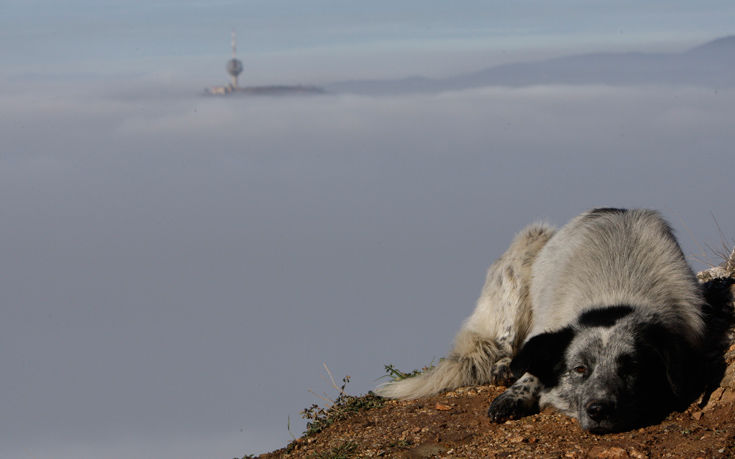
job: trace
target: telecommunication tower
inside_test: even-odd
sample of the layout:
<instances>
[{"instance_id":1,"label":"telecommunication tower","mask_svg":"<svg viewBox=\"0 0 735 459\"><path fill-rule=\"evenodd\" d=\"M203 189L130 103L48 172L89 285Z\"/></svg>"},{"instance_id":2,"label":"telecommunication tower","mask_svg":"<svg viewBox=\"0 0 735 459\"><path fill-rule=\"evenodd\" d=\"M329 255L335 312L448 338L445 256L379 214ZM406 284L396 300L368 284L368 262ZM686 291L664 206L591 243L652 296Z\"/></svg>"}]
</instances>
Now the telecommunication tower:
<instances>
[{"instance_id":1,"label":"telecommunication tower","mask_svg":"<svg viewBox=\"0 0 735 459\"><path fill-rule=\"evenodd\" d=\"M238 87L238 78L239 74L243 71L243 65L241 61L236 58L236 36L233 30L231 43L232 47L232 59L228 61L226 66L227 72L231 75L232 79L232 87L237 90Z\"/></svg>"}]
</instances>

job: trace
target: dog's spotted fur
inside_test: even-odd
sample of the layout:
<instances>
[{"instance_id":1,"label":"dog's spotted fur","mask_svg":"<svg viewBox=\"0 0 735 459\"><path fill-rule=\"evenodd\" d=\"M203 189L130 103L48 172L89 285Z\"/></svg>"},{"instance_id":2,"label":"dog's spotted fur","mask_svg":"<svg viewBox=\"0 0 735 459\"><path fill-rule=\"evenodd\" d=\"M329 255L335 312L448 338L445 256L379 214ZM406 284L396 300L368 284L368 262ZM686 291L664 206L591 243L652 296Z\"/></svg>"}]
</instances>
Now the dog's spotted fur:
<instances>
[{"instance_id":1,"label":"dog's spotted fur","mask_svg":"<svg viewBox=\"0 0 735 459\"><path fill-rule=\"evenodd\" d=\"M616 431L652 422L674 409L685 406L705 388L707 380L721 376L723 339L731 318L724 289L703 294L667 223L655 211L600 208L584 213L558 231L544 224L531 225L518 235L504 255L490 267L477 307L457 335L452 353L433 370L416 377L383 385L377 390L380 395L395 398L415 398L458 386L488 383L503 384L518 379L490 405L489 416L496 422L528 415L547 405L579 419L582 427L594 432Z\"/></svg>"}]
</instances>

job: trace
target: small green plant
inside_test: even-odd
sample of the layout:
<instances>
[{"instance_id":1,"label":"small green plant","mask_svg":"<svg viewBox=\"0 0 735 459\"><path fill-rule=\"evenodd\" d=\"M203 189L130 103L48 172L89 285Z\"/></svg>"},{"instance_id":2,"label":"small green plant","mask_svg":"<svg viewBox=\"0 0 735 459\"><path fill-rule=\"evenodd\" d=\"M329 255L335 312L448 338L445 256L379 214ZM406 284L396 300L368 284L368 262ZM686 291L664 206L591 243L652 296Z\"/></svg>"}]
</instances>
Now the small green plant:
<instances>
[{"instance_id":1,"label":"small green plant","mask_svg":"<svg viewBox=\"0 0 735 459\"><path fill-rule=\"evenodd\" d=\"M325 363L324 367L331 380L333 386L339 393L336 399L332 401L325 397L320 397L328 402L330 406L324 407L314 404L302 411L301 415L303 419L307 420L307 426L303 436L308 436L316 434L335 422L349 417L356 413L384 405L384 400L371 392L362 396L351 396L346 393L345 389L350 380L350 376L345 376L342 380L342 385L338 387Z\"/></svg>"},{"instance_id":2,"label":"small green plant","mask_svg":"<svg viewBox=\"0 0 735 459\"><path fill-rule=\"evenodd\" d=\"M302 411L301 415L307 422L307 427L304 433L306 437L320 432L333 423L340 420L345 419L358 412L382 406L385 400L371 392L362 396L354 396L348 395L343 391L346 385L349 381L349 375L343 379L342 391L332 405L327 408L314 404Z\"/></svg>"},{"instance_id":3,"label":"small green plant","mask_svg":"<svg viewBox=\"0 0 735 459\"><path fill-rule=\"evenodd\" d=\"M390 364L384 365L385 370L386 374L381 378L388 378L392 381L396 381L401 380L415 376L421 374L434 368L435 366L433 359L430 364L420 369L415 369L409 372L404 372L397 369L394 365Z\"/></svg>"}]
</instances>

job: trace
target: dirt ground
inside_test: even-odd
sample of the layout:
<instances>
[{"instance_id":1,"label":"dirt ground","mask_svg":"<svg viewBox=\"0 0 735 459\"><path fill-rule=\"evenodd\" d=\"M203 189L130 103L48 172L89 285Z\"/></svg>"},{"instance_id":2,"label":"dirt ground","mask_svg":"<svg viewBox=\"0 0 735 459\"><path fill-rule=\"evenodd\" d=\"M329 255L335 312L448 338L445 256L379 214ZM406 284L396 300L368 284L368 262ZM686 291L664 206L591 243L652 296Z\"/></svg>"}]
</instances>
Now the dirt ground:
<instances>
[{"instance_id":1,"label":"dirt ground","mask_svg":"<svg viewBox=\"0 0 735 459\"><path fill-rule=\"evenodd\" d=\"M702 458L735 456L735 344L727 354L728 370L720 388L714 392L704 407L694 404L683 413L674 413L660 424L624 433L596 435L582 431L575 419L550 411L498 425L490 422L486 415L490 401L503 391L504 387L486 386L463 388L436 396L412 401L387 401L383 406L358 413L347 419L337 422L320 433L294 441L290 447L259 456L264 459L285 458L393 457L412 458L444 457L449 458L509 457L528 458L636 458L673 457Z\"/></svg>"},{"instance_id":2,"label":"dirt ground","mask_svg":"<svg viewBox=\"0 0 735 459\"><path fill-rule=\"evenodd\" d=\"M623 433L595 435L581 429L576 420L550 410L518 420L497 424L491 423L486 414L491 400L506 388L495 386L482 386L462 388L432 397L409 401L385 401L381 406L360 410L346 418L336 421L320 432L299 438L281 450L261 455L262 459L283 458L348 458L352 457L449 458L646 458L668 457L697 458L735 457L735 343L726 352L727 371L719 386L704 403L700 399L683 412L674 412L659 424Z\"/></svg>"}]
</instances>

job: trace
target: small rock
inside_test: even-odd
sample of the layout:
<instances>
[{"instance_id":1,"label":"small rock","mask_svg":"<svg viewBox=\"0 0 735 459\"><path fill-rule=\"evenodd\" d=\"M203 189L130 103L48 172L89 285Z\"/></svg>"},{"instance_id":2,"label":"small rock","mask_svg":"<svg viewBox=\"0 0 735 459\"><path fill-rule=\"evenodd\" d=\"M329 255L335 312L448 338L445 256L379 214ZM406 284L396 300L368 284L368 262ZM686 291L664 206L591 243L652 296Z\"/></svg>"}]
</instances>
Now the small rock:
<instances>
[{"instance_id":1,"label":"small rock","mask_svg":"<svg viewBox=\"0 0 735 459\"><path fill-rule=\"evenodd\" d=\"M526 438L520 435L516 435L512 437L508 440L512 443L520 443L525 441L526 439Z\"/></svg>"},{"instance_id":2,"label":"small rock","mask_svg":"<svg viewBox=\"0 0 735 459\"><path fill-rule=\"evenodd\" d=\"M631 458L638 459L646 459L649 457L646 453L639 451L633 448L631 448L628 452L628 453Z\"/></svg>"},{"instance_id":3,"label":"small rock","mask_svg":"<svg viewBox=\"0 0 735 459\"><path fill-rule=\"evenodd\" d=\"M735 402L735 392L729 389L723 389L723 392L721 396L720 401L722 403L731 403Z\"/></svg>"},{"instance_id":4,"label":"small rock","mask_svg":"<svg viewBox=\"0 0 735 459\"><path fill-rule=\"evenodd\" d=\"M439 402L437 402L435 406L435 409L441 411L447 411L452 410L452 407L449 405Z\"/></svg>"},{"instance_id":5,"label":"small rock","mask_svg":"<svg viewBox=\"0 0 735 459\"><path fill-rule=\"evenodd\" d=\"M700 420L703 415L703 412L701 411L696 411L691 414L691 417L696 420Z\"/></svg>"},{"instance_id":6,"label":"small rock","mask_svg":"<svg viewBox=\"0 0 735 459\"><path fill-rule=\"evenodd\" d=\"M588 453L588 457L598 459L625 459L630 458L625 449L615 446L606 448L601 446L594 446Z\"/></svg>"},{"instance_id":7,"label":"small rock","mask_svg":"<svg viewBox=\"0 0 735 459\"><path fill-rule=\"evenodd\" d=\"M710 411L716 406L723 395L724 390L721 386L713 391L707 404L702 411Z\"/></svg>"},{"instance_id":8,"label":"small rock","mask_svg":"<svg viewBox=\"0 0 735 459\"><path fill-rule=\"evenodd\" d=\"M706 282L710 280L730 276L728 270L721 266L716 266L697 273L697 277L700 282Z\"/></svg>"}]
</instances>

